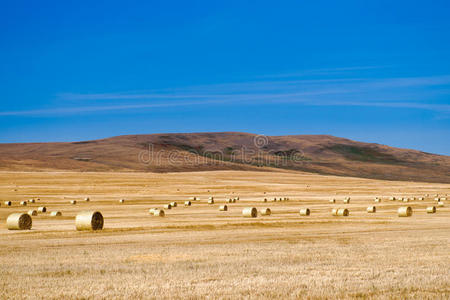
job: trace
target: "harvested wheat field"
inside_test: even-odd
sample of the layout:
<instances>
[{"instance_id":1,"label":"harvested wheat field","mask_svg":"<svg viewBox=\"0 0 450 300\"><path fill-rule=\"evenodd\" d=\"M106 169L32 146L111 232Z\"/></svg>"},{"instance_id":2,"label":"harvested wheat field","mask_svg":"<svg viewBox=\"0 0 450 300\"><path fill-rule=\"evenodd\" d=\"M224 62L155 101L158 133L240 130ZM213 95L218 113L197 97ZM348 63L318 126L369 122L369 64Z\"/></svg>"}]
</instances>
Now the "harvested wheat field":
<instances>
[{"instance_id":1,"label":"harvested wheat field","mask_svg":"<svg viewBox=\"0 0 450 300\"><path fill-rule=\"evenodd\" d=\"M209 172L164 173L0 172L0 202L13 201L11 206L0 205L0 298L93 299L131 298L184 299L207 298L280 298L393 298L397 299L414 298L445 299L450 297L450 206L437 207L435 214L427 214L427 207L435 205L434 195L450 195L450 184L387 181L318 175L296 172L208 171ZM104 217L104 229L95 231L76 231L75 216L81 211L99 211ZM6 220L10 214L44 207L48 210L32 217L32 230L7 230ZM405 204L401 201L390 201L389 197L424 197L424 201L412 200L406 204L414 210L411 217L398 217L397 209ZM199 197L189 206L179 205L165 212L164 218L147 213L150 208L162 208L170 202L183 203L192 197ZM248 218L241 216L244 207L254 207L259 211L269 207L272 214ZM332 208L349 209L349 216L331 216ZM235 203L226 203L229 211L218 211L229 197L240 197ZM376 206L376 213L366 213L376 196L382 199ZM289 198L289 200L263 203L263 198ZM300 216L299 209L310 208L310 217ZM37 199L25 207L19 203L29 198ZM50 216L51 211L60 211L62 215L56 218ZM351 197L351 203L344 204L344 197ZM207 204L212 195L215 204ZM329 203L334 197L337 203Z\"/></svg>"}]
</instances>

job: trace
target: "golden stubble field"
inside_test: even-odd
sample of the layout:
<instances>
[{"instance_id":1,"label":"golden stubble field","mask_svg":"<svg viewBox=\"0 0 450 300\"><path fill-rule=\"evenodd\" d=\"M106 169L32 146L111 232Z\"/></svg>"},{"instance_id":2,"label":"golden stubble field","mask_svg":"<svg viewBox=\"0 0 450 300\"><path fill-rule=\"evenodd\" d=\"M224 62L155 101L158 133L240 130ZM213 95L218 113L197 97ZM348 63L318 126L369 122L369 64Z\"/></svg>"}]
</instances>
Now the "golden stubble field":
<instances>
[{"instance_id":1,"label":"golden stubble field","mask_svg":"<svg viewBox=\"0 0 450 300\"><path fill-rule=\"evenodd\" d=\"M146 173L6 172L0 172L0 298L89 299L131 298L135 299L260 298L385 298L404 299L411 298L448 299L450 295L450 201L435 214L426 214L425 207L436 204L433 194L450 194L450 185L412 182L393 182L286 172L213 171L202 172L156 174ZM49 212L33 217L32 231L8 231L4 221L11 212L23 212L45 205ZM92 209L101 211L105 219L105 229L97 232L75 232L74 218L77 212ZM250 219L241 217L241 209L248 206L272 209L273 215ZM147 209L163 205L176 200L180 206L167 211L164 218L149 215ZM387 200L389 196L415 197L431 194L426 200L403 203ZM397 218L396 209L404 205L412 206L413 217ZM228 204L229 212L219 212L218 207L230 196L240 196L238 203ZM350 217L333 217L330 213L333 207L344 207L350 210ZM26 207L19 206L19 202L30 198L41 198L37 202ZM190 208L181 204L191 196L201 197ZM311 216L299 216L299 208L311 208ZM377 214L367 214L366 208L370 205L377 206ZM274 196L291 198L284 202L270 202ZM51 218L49 211L60 210L64 216ZM216 204L207 204L208 196L215 196ZM351 204L342 204L345 196L351 196ZM375 196L382 197L382 203L374 203ZM6 207L3 201L13 201L12 207ZM85 196L90 196L91 202L82 201ZM336 198L336 204L328 203L330 198ZM77 205L71 205L69 200L78 200ZM270 199L266 204L260 201L265 197ZM124 204L118 203L121 198L126 199Z\"/></svg>"}]
</instances>

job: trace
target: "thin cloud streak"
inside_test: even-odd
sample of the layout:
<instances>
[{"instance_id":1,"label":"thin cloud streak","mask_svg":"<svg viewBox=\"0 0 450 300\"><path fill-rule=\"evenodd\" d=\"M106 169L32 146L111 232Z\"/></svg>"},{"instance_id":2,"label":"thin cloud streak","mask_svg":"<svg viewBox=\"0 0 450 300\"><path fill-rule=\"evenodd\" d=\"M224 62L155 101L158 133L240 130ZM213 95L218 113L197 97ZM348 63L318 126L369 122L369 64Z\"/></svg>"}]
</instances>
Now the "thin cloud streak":
<instances>
[{"instance_id":1,"label":"thin cloud streak","mask_svg":"<svg viewBox=\"0 0 450 300\"><path fill-rule=\"evenodd\" d=\"M323 89L323 90L299 92L285 93L252 93L208 94L197 94L193 95L189 94L167 95L161 94L90 94L69 96L68 99L79 100L134 100L142 99L143 100L162 99L172 100L183 99L214 99L221 100L233 98L233 99L250 98L260 98L260 99L273 97L277 96L281 96L285 97L294 96L322 95L346 93L351 92L350 90L336 89L331 89L327 90Z\"/></svg>"},{"instance_id":2,"label":"thin cloud streak","mask_svg":"<svg viewBox=\"0 0 450 300\"><path fill-rule=\"evenodd\" d=\"M428 104L412 102L377 102L333 101L326 101L324 102L307 99L299 99L294 95L288 95L286 98L275 95L264 99L257 97L249 97L244 100L242 99L233 99L181 102L144 104L114 105L80 107L58 108L41 109L22 111L14 111L0 112L0 116L37 116L60 115L67 115L83 113L88 113L105 111L128 110L149 109L153 108L176 107L190 106L209 105L221 105L234 104L249 105L272 104L282 103L287 104L301 104L311 106L355 106L376 107L399 108L409 108L430 110L440 112L450 113L450 105L443 104Z\"/></svg>"},{"instance_id":3,"label":"thin cloud streak","mask_svg":"<svg viewBox=\"0 0 450 300\"><path fill-rule=\"evenodd\" d=\"M273 81L261 81L255 82L233 83L203 85L180 88L165 89L154 91L148 93L135 91L133 92L109 93L87 94L65 93L59 94L58 98L64 100L104 100L149 99L175 99L228 97L231 95L235 96L241 94L243 95L253 93L257 91L280 90L305 88L317 85L332 84L342 84L355 82L361 82L365 79L357 78L351 78L349 79L332 79L310 80ZM336 93L340 93L340 90L334 89ZM319 90L325 90L323 87Z\"/></svg>"},{"instance_id":4,"label":"thin cloud streak","mask_svg":"<svg viewBox=\"0 0 450 300\"><path fill-rule=\"evenodd\" d=\"M263 81L209 85L154 91L148 93L142 92L83 94L68 93L59 95L59 100L82 101L85 105L59 107L20 111L6 111L0 112L0 116L33 116L64 115L82 113L91 113L105 111L129 110L208 105L255 105L283 103L296 103L305 105L324 106L362 106L422 109L448 113L450 105L444 104L430 104L422 99L428 99L435 91L445 94L450 84L450 75L443 76L413 77L374 79L355 78L339 79L297 80ZM421 87L438 86L434 89L420 90ZM105 105L91 105L97 101L105 102Z\"/></svg>"},{"instance_id":5,"label":"thin cloud streak","mask_svg":"<svg viewBox=\"0 0 450 300\"><path fill-rule=\"evenodd\" d=\"M416 77L406 77L379 79L356 78L336 79L300 80L268 81L264 81L237 83L215 84L203 86L198 86L155 91L148 93L129 92L117 93L81 94L68 93L58 95L61 100L118 100L161 99L219 99L232 96L248 95L260 92L274 91L281 94L288 90L294 93L305 93L328 94L332 91L337 94L348 93L357 93L404 88L450 85L450 75L444 76Z\"/></svg>"},{"instance_id":6,"label":"thin cloud streak","mask_svg":"<svg viewBox=\"0 0 450 300\"><path fill-rule=\"evenodd\" d=\"M335 75L338 73L345 73L351 71L360 71L386 68L389 66L354 66L352 67L343 67L331 68L315 69L307 70L299 72L286 73L276 74L271 74L259 76L256 78L277 78L298 77L316 75Z\"/></svg>"},{"instance_id":7,"label":"thin cloud streak","mask_svg":"<svg viewBox=\"0 0 450 300\"><path fill-rule=\"evenodd\" d=\"M116 105L94 106L77 107L57 108L40 109L23 111L16 111L0 112L0 116L32 116L49 115L72 114L95 112L103 111L122 110L131 110L138 109L155 108L168 107L185 106L196 105L205 104L203 105L212 104L218 104L218 101L194 101L190 102L181 102L167 103L145 104Z\"/></svg>"},{"instance_id":8,"label":"thin cloud streak","mask_svg":"<svg viewBox=\"0 0 450 300\"><path fill-rule=\"evenodd\" d=\"M356 106L375 107L398 108L405 108L420 109L431 110L441 112L450 112L450 105L444 104L431 104L411 102L371 102L369 103L365 102L344 101L340 102L331 102L319 104L319 103L312 105L318 105L318 106L322 105L327 106Z\"/></svg>"}]
</instances>

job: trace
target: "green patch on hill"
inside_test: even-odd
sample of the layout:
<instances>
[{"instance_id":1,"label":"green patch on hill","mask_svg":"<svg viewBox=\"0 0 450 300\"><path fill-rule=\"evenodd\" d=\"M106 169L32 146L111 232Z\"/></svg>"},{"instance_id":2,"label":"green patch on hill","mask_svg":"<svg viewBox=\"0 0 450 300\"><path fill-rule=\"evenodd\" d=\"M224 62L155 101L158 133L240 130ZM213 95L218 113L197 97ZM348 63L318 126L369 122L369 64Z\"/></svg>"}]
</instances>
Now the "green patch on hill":
<instances>
[{"instance_id":1,"label":"green patch on hill","mask_svg":"<svg viewBox=\"0 0 450 300\"><path fill-rule=\"evenodd\" d=\"M346 159L357 161L368 162L382 163L393 164L398 164L403 162L392 155L381 152L369 147L360 147L342 144L335 144L326 148L336 153L342 154Z\"/></svg>"}]
</instances>

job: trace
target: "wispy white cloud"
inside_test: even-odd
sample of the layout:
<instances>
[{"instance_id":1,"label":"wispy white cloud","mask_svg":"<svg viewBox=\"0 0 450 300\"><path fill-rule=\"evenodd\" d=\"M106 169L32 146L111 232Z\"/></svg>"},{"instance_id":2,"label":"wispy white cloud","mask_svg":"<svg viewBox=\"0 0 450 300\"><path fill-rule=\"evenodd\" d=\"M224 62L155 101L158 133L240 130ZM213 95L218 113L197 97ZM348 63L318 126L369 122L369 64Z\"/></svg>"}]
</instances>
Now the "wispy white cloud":
<instances>
[{"instance_id":1,"label":"wispy white cloud","mask_svg":"<svg viewBox=\"0 0 450 300\"><path fill-rule=\"evenodd\" d=\"M151 99L189 99L222 98L224 97L253 94L262 92L267 93L271 91L282 91L284 92L293 90L298 92L302 90L312 92L319 94L323 93L328 94L330 89L326 87L333 84L339 85L362 82L364 79L356 78L349 78L345 79L301 80L265 81L243 82L203 85L156 90L147 92L138 91L115 93L93 93L89 94L63 93L59 94L58 98L62 100L128 100ZM340 93L342 89L333 88L334 93Z\"/></svg>"},{"instance_id":2,"label":"wispy white cloud","mask_svg":"<svg viewBox=\"0 0 450 300\"><path fill-rule=\"evenodd\" d=\"M354 106L375 107L398 108L411 108L437 111L443 113L450 113L450 105L444 104L433 104L410 102L382 102L368 101L364 102L352 101L316 101L309 99L299 98L294 95L278 95L259 97L253 95L244 99L202 100L204 101L184 101L160 103L144 104L111 105L75 107L55 108L37 109L33 110L11 111L6 111L0 112L0 116L37 116L60 115L66 115L97 112L137 110L157 108L210 105L237 104L243 105L266 104L294 104L299 103L311 106Z\"/></svg>"},{"instance_id":3,"label":"wispy white cloud","mask_svg":"<svg viewBox=\"0 0 450 300\"><path fill-rule=\"evenodd\" d=\"M0 116L37 116L60 115L115 111L121 110L126 111L172 107L198 106L205 105L250 105L298 103L306 105L329 106L364 106L398 108L409 108L438 111L448 113L450 109L450 105L437 102L430 103L430 96L440 96L450 91L450 75L443 76L417 77L383 78L355 78L288 80L266 80L183 87L145 92L100 93L86 94L65 93L57 96L60 101L65 101L63 107L57 107L18 111L6 111L0 112Z\"/></svg>"},{"instance_id":4,"label":"wispy white cloud","mask_svg":"<svg viewBox=\"0 0 450 300\"><path fill-rule=\"evenodd\" d=\"M181 99L219 99L224 97L245 95L274 92L279 94L290 93L318 94L317 95L334 93L336 94L365 92L382 91L407 88L414 88L438 86L446 86L450 85L450 75L443 76L417 77L382 78L380 79L362 78L326 79L308 80L259 81L217 84L195 86L152 91L148 92L97 93L91 94L82 94L68 93L60 94L59 98L63 100L119 100L162 99L174 100Z\"/></svg>"},{"instance_id":5,"label":"wispy white cloud","mask_svg":"<svg viewBox=\"0 0 450 300\"><path fill-rule=\"evenodd\" d=\"M318 75L328 75L347 74L353 71L363 71L381 69L389 67L387 66L354 66L350 67L344 67L328 68L314 69L297 72L280 73L276 74L269 74L256 77L258 78L287 78L298 77Z\"/></svg>"},{"instance_id":6,"label":"wispy white cloud","mask_svg":"<svg viewBox=\"0 0 450 300\"><path fill-rule=\"evenodd\" d=\"M333 102L329 101L331 102L311 104L312 105L336 106L364 106L375 107L398 108L410 108L417 109L432 110L446 113L450 112L450 104L432 104L412 102L368 102L346 101Z\"/></svg>"},{"instance_id":7,"label":"wispy white cloud","mask_svg":"<svg viewBox=\"0 0 450 300\"><path fill-rule=\"evenodd\" d=\"M125 110L147 109L152 108L170 107L181 106L201 105L214 104L219 104L219 101L192 101L190 102L159 103L143 104L136 104L114 105L89 106L75 107L53 108L36 109L32 110L12 111L8 111L0 112L0 116L39 116L71 114L87 113L104 111Z\"/></svg>"}]
</instances>

